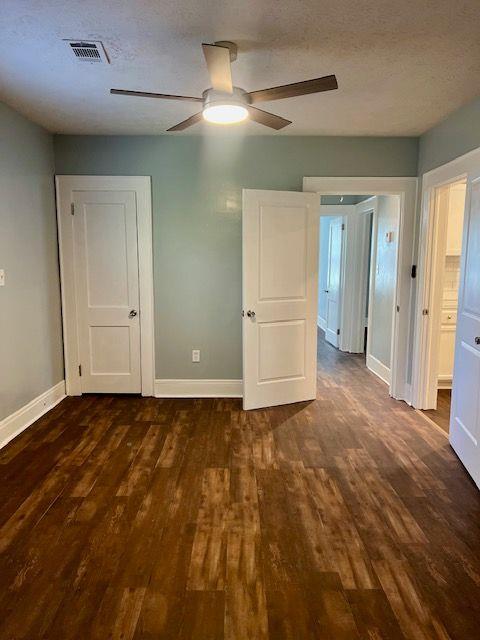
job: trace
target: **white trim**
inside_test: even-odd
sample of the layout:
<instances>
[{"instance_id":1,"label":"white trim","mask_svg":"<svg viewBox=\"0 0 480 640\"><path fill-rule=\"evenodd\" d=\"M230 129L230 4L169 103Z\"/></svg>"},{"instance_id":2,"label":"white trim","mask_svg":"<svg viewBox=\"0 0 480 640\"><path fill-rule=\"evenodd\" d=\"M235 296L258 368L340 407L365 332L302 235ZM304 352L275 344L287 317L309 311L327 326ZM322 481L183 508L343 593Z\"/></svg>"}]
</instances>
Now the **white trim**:
<instances>
[{"instance_id":1,"label":"white trim","mask_svg":"<svg viewBox=\"0 0 480 640\"><path fill-rule=\"evenodd\" d=\"M409 383L408 382L405 386L405 396L404 401L410 406L412 406L411 399L411 384Z\"/></svg>"},{"instance_id":2,"label":"white trim","mask_svg":"<svg viewBox=\"0 0 480 640\"><path fill-rule=\"evenodd\" d=\"M391 372L390 395L397 399L409 401L407 381L410 346L410 329L413 298L412 291L411 270L414 248L414 236L416 213L417 178L413 177L303 177L303 190L316 192L322 195L400 195L400 212L397 266L396 305L399 309L394 318L394 329L392 339L392 360L393 366Z\"/></svg>"},{"instance_id":3,"label":"white trim","mask_svg":"<svg viewBox=\"0 0 480 640\"><path fill-rule=\"evenodd\" d=\"M0 449L4 446L65 398L65 381L63 380L41 394L12 414L0 421Z\"/></svg>"},{"instance_id":4,"label":"white trim","mask_svg":"<svg viewBox=\"0 0 480 640\"><path fill-rule=\"evenodd\" d=\"M434 329L430 315L423 315L423 309L433 309L436 304L436 298L434 294L433 279L435 277L436 239L435 229L436 223L434 196L436 189L445 185L466 179L469 172L476 169L480 162L480 148L477 148L441 166L426 172L422 177L422 189L420 202L421 210L418 245L418 257L415 324L412 366L412 405L419 409L434 409L436 396L433 392L434 371L433 354L430 346L432 342Z\"/></svg>"},{"instance_id":5,"label":"white trim","mask_svg":"<svg viewBox=\"0 0 480 640\"><path fill-rule=\"evenodd\" d=\"M204 379L157 379L155 382L155 397L160 398L241 398L243 395L243 383L241 379L224 380Z\"/></svg>"},{"instance_id":6,"label":"white trim","mask_svg":"<svg viewBox=\"0 0 480 640\"><path fill-rule=\"evenodd\" d=\"M350 326L348 351L352 353L363 353L365 349L365 328L367 328L367 339L369 334L368 325L371 315L369 310L370 304L370 295L367 301L367 291L371 291L369 280L369 272L372 266L372 252L374 248L373 239L373 228L377 205L377 197L373 196L356 205L356 224L355 233L360 236L362 242L355 242L355 260L352 275L353 288L352 293L352 311L349 321ZM372 244L369 250L370 230L372 238ZM366 216L371 216L371 221L368 225ZM367 306L367 318L365 314Z\"/></svg>"},{"instance_id":7,"label":"white trim","mask_svg":"<svg viewBox=\"0 0 480 640\"><path fill-rule=\"evenodd\" d=\"M367 368L384 382L388 385L390 384L391 373L390 369L371 354L367 354L366 359L366 364Z\"/></svg>"},{"instance_id":8,"label":"white trim","mask_svg":"<svg viewBox=\"0 0 480 640\"><path fill-rule=\"evenodd\" d=\"M452 389L452 383L453 381L452 376L445 376L439 375L438 378L437 386L437 390L448 390Z\"/></svg>"},{"instance_id":9,"label":"white trim","mask_svg":"<svg viewBox=\"0 0 480 640\"><path fill-rule=\"evenodd\" d=\"M326 319L321 317L322 316L317 315L317 326L324 331L326 330Z\"/></svg>"},{"instance_id":10,"label":"white trim","mask_svg":"<svg viewBox=\"0 0 480 640\"><path fill-rule=\"evenodd\" d=\"M63 326L66 385L67 395L81 395L81 382L78 371L79 357L74 280L72 219L71 212L72 190L127 190L136 192L139 272L141 355L141 384L143 396L152 396L154 392L154 309L153 286L152 210L151 205L151 178L147 176L71 176L57 175L56 179L57 209Z\"/></svg>"}]
</instances>

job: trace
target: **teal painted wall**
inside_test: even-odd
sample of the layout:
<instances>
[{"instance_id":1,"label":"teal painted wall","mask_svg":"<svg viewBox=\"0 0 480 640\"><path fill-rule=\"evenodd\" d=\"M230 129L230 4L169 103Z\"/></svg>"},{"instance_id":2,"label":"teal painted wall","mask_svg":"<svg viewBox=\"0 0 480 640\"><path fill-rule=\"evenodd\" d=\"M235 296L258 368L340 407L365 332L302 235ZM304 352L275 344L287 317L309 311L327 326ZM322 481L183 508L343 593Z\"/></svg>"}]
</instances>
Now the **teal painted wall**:
<instances>
[{"instance_id":1,"label":"teal painted wall","mask_svg":"<svg viewBox=\"0 0 480 640\"><path fill-rule=\"evenodd\" d=\"M0 288L0 421L63 379L63 357L54 186L54 161L51 135L0 102L0 267L6 271L5 286Z\"/></svg>"},{"instance_id":2,"label":"teal painted wall","mask_svg":"<svg viewBox=\"0 0 480 640\"><path fill-rule=\"evenodd\" d=\"M153 195L154 260L156 343L156 378L184 378L237 379L242 377L241 332L241 189L246 188L288 190L301 190L303 176L417 176L418 139L414 138L357 138L270 136L247 137L155 136L54 136L56 170L57 174L151 175ZM191 348L201 349L201 361L198 365L191 362Z\"/></svg>"},{"instance_id":3,"label":"teal painted wall","mask_svg":"<svg viewBox=\"0 0 480 640\"><path fill-rule=\"evenodd\" d=\"M480 97L472 102L457 110L443 121L421 136L419 146L419 175L444 164L480 146Z\"/></svg>"}]
</instances>

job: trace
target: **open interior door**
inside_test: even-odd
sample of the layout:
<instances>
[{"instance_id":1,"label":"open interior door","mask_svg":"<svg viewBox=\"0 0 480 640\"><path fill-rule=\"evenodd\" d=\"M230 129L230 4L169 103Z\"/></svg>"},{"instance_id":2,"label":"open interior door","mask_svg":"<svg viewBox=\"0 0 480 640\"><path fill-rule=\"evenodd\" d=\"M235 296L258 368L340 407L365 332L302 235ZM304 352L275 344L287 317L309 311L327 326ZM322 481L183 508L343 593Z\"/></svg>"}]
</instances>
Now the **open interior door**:
<instances>
[{"instance_id":1,"label":"open interior door","mask_svg":"<svg viewBox=\"0 0 480 640\"><path fill-rule=\"evenodd\" d=\"M457 323L450 429L450 443L476 483L480 488L480 315L480 170L473 175L468 175L465 212L462 257Z\"/></svg>"},{"instance_id":2,"label":"open interior door","mask_svg":"<svg viewBox=\"0 0 480 640\"><path fill-rule=\"evenodd\" d=\"M243 402L244 410L309 400L316 398L316 370L318 271L318 226L320 197L314 193L243 190Z\"/></svg>"},{"instance_id":3,"label":"open interior door","mask_svg":"<svg viewBox=\"0 0 480 640\"><path fill-rule=\"evenodd\" d=\"M329 227L328 252L326 295L326 322L325 339L335 347L339 347L340 319L340 291L343 239L343 232L344 226L342 217L338 217L331 220Z\"/></svg>"}]
</instances>

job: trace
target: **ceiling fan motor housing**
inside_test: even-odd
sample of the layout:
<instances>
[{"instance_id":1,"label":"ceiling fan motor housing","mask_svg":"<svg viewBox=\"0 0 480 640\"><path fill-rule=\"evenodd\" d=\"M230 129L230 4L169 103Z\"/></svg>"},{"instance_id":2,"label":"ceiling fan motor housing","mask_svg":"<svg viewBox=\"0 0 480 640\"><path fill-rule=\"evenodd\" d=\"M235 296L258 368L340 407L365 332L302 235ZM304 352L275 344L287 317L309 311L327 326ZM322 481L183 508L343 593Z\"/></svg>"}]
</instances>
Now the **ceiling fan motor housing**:
<instances>
[{"instance_id":1,"label":"ceiling fan motor housing","mask_svg":"<svg viewBox=\"0 0 480 640\"><path fill-rule=\"evenodd\" d=\"M236 105L244 107L248 106L250 102L246 91L238 87L233 87L233 93L231 94L221 91L216 90L211 88L204 91L202 95L204 104L204 108L220 105Z\"/></svg>"}]
</instances>

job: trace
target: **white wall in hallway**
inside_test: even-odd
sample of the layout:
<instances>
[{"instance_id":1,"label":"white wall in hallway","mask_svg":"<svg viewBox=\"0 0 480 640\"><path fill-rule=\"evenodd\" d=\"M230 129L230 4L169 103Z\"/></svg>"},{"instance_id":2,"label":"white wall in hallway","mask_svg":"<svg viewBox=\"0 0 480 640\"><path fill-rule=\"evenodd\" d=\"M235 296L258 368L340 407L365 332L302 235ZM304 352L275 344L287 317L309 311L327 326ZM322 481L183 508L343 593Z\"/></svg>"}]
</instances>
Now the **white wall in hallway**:
<instances>
[{"instance_id":1,"label":"white wall in hallway","mask_svg":"<svg viewBox=\"0 0 480 640\"><path fill-rule=\"evenodd\" d=\"M398 196L378 196L377 223L374 229L374 260L371 271L371 283L372 287L370 305L370 354L390 370L391 364L391 346L393 327L393 313L395 298L396 274L396 266L398 246L398 228L400 208L400 200Z\"/></svg>"}]
</instances>

